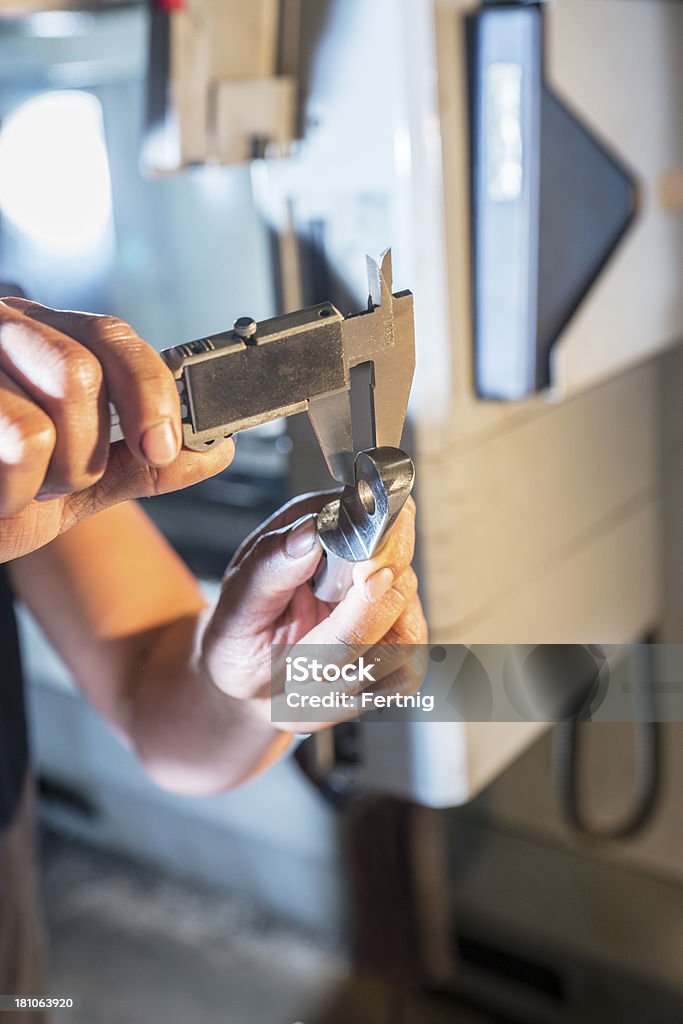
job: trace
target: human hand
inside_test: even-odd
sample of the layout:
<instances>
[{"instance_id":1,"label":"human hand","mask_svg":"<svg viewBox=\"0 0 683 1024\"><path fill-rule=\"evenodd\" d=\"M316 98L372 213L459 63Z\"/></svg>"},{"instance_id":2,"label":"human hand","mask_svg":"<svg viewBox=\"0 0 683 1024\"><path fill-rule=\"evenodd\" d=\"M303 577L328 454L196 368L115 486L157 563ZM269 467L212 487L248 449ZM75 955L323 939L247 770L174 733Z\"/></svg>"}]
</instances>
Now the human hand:
<instances>
[{"instance_id":1,"label":"human hand","mask_svg":"<svg viewBox=\"0 0 683 1024\"><path fill-rule=\"evenodd\" d=\"M202 454L180 449L182 441L179 398L173 375L154 349L139 338L129 325L113 317L54 310L20 298L0 299L0 563L37 549L83 519L121 501L178 490L226 469L235 454L232 440L218 443ZM110 445L109 401L115 404L125 441Z\"/></svg>"},{"instance_id":2,"label":"human hand","mask_svg":"<svg viewBox=\"0 0 683 1024\"><path fill-rule=\"evenodd\" d=\"M426 645L427 628L417 590L417 579L411 567L415 538L415 507L411 498L401 513L386 544L374 559L354 566L353 587L338 606L319 601L308 584L323 554L315 535L315 515L330 498L329 494L314 494L296 500L284 507L243 543L226 571L220 600L204 631L202 661L205 674L223 693L240 700L260 719L271 721L272 691L271 645L324 645L332 660L346 663L371 650L382 666L373 673L377 682L374 691L414 693L423 679L422 647L412 656L404 645ZM276 722L286 732L312 732L341 720L342 714L325 722Z\"/></svg>"}]
</instances>

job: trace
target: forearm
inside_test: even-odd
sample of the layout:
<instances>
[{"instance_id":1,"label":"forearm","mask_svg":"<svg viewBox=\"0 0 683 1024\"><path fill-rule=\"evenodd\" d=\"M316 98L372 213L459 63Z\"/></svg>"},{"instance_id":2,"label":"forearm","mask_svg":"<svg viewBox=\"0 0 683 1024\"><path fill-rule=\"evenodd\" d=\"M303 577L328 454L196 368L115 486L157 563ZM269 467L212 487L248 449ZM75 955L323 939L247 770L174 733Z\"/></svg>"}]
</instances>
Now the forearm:
<instances>
[{"instance_id":1,"label":"forearm","mask_svg":"<svg viewBox=\"0 0 683 1024\"><path fill-rule=\"evenodd\" d=\"M207 795L236 787L258 774L278 759L291 743L291 737L276 729L247 702L232 698L220 692L206 674L201 662L201 641L206 613L169 624L140 645L139 652L118 684L125 694L119 706L125 709L123 722L119 723L147 772L158 784L173 791L190 795Z\"/></svg>"},{"instance_id":2,"label":"forearm","mask_svg":"<svg viewBox=\"0 0 683 1024\"><path fill-rule=\"evenodd\" d=\"M197 654L206 613L204 599L196 582L138 507L126 504L90 519L40 550L11 564L11 575L17 595L25 601L68 666L81 692L143 761L148 770L161 785L189 793L209 793L229 788L257 773L285 749L289 739L249 713L249 705L222 695L201 673Z\"/></svg>"}]
</instances>

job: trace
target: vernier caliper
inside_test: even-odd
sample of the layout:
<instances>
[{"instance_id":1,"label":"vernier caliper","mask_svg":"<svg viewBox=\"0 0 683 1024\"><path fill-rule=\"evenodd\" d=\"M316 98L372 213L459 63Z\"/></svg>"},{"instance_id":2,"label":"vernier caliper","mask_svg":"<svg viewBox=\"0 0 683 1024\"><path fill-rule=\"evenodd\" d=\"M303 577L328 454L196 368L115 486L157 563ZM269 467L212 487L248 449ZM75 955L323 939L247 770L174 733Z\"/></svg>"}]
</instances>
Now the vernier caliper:
<instances>
[{"instance_id":1,"label":"vernier caliper","mask_svg":"<svg viewBox=\"0 0 683 1024\"><path fill-rule=\"evenodd\" d=\"M353 563L369 558L379 550L412 489L414 469L411 459L399 449L415 366L413 300L411 292L392 293L391 253L388 249L378 261L368 257L369 293L368 309L345 318L333 304L327 302L260 322L247 317L238 318L230 330L171 348L161 353L176 378L181 404L184 447L201 452L217 440L281 417L307 411L332 476L345 487L341 497L324 508L317 521L326 561L312 585L321 600L339 601L349 587Z\"/></svg>"}]
</instances>

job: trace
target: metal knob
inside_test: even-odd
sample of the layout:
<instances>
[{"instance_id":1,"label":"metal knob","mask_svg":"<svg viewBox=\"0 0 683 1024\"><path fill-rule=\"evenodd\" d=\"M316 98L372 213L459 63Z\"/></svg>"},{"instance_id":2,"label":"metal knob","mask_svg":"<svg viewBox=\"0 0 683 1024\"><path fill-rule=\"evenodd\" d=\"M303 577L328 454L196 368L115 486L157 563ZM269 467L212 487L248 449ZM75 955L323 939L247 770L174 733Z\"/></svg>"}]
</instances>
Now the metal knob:
<instances>
[{"instance_id":1,"label":"metal knob","mask_svg":"<svg viewBox=\"0 0 683 1024\"><path fill-rule=\"evenodd\" d=\"M234 333L243 340L248 343L254 338L257 330L257 321L253 318L244 316L235 320L233 326Z\"/></svg>"}]
</instances>

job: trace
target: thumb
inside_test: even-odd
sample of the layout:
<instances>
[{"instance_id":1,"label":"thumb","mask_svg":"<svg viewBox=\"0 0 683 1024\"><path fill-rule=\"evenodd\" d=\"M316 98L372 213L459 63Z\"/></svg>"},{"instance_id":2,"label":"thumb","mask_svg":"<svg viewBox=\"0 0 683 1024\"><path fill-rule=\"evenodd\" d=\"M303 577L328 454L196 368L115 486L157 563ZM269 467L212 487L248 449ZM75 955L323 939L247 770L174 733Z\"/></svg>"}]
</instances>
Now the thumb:
<instances>
[{"instance_id":1,"label":"thumb","mask_svg":"<svg viewBox=\"0 0 683 1024\"><path fill-rule=\"evenodd\" d=\"M203 453L196 453L183 449L175 461L166 467L158 468L141 463L130 451L125 443L117 443L112 448L106 471L98 482L85 491L73 494L66 498L64 508L66 525L72 525L109 507L127 500L154 496L180 490L209 478L226 469L234 457L234 441L230 439L216 444Z\"/></svg>"},{"instance_id":2,"label":"thumb","mask_svg":"<svg viewBox=\"0 0 683 1024\"><path fill-rule=\"evenodd\" d=\"M274 622L285 610L295 591L312 577L321 558L322 550L317 540L315 512L302 517L290 526L262 534L239 564L228 569L224 580L223 595L216 613L216 624L224 637L228 633L242 636L258 632Z\"/></svg>"}]
</instances>

